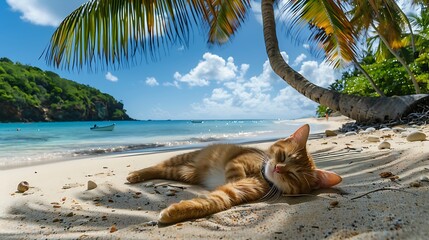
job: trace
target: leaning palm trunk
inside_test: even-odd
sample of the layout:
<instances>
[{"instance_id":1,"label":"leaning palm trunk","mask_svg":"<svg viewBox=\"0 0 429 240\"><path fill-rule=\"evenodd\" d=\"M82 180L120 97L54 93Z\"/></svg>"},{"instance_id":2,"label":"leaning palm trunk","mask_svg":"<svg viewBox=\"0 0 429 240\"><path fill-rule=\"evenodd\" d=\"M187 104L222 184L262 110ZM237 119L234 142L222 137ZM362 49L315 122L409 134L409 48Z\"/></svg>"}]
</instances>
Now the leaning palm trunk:
<instances>
[{"instance_id":1,"label":"leaning palm trunk","mask_svg":"<svg viewBox=\"0 0 429 240\"><path fill-rule=\"evenodd\" d=\"M327 106L332 109L359 122L384 122L397 119L409 113L420 101L424 101L429 99L429 95L413 95L393 97L366 97L344 94L323 88L316 85L307 80L300 74L291 68L283 59L278 46L273 6L274 0L262 0L261 6L262 10L264 37L266 47L266 51L273 71L284 80L292 87L308 98L320 104Z\"/></svg>"}]
</instances>

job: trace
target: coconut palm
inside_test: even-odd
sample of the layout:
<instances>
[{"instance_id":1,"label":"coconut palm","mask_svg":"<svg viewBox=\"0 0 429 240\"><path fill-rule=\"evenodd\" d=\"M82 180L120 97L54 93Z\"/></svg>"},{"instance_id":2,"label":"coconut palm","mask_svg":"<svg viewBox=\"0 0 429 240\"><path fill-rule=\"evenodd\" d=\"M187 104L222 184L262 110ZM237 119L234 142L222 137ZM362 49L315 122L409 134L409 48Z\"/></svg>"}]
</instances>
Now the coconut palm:
<instances>
[{"instance_id":1,"label":"coconut palm","mask_svg":"<svg viewBox=\"0 0 429 240\"><path fill-rule=\"evenodd\" d=\"M374 90L381 96L386 96L376 85L372 78L360 64L356 57L357 53L356 39L357 37L354 27L344 12L345 6L345 2L337 1L290 1L287 5L287 13L292 15L292 19L289 28L293 29L297 28L301 29L304 26L308 26L312 33L309 38L310 41L314 41L324 50L327 60L336 68L346 65L351 62L367 79Z\"/></svg>"},{"instance_id":2,"label":"coconut palm","mask_svg":"<svg viewBox=\"0 0 429 240\"><path fill-rule=\"evenodd\" d=\"M144 1L118 0L91 0L74 11L63 21L53 35L45 53L47 61L57 67L82 69L84 65L91 67L99 65L111 65L118 66L128 63L134 59L136 52L142 52L156 58L160 48L166 49L175 44L186 44L192 31L197 27L206 28L208 42L212 44L221 44L229 40L245 19L246 13L250 7L250 0L242 0L207 1L199 0L148 0ZM398 118L408 112L415 103L424 99L428 95L420 95L374 98L346 95L316 86L295 71L285 62L280 53L276 33L274 13L274 0L262 0L262 9L264 36L268 57L273 70L291 86L307 97L334 110L359 121L366 122L384 121ZM326 2L340 2L331 0Z\"/></svg>"},{"instance_id":3,"label":"coconut palm","mask_svg":"<svg viewBox=\"0 0 429 240\"><path fill-rule=\"evenodd\" d=\"M412 27L407 17L394 0L348 0L352 8L351 12L353 16L351 20L352 23L356 28L358 32L367 32L371 28L378 34L372 38L373 42L377 38L379 43L377 48L376 55L378 60L385 58L387 54L387 50L400 62L407 72L410 77L412 83L417 94L420 93L420 89L416 79L410 68L404 59L398 54L397 49L404 47L402 39L403 25L407 25L412 34ZM414 47L414 40L413 33L411 38L413 49Z\"/></svg>"}]
</instances>

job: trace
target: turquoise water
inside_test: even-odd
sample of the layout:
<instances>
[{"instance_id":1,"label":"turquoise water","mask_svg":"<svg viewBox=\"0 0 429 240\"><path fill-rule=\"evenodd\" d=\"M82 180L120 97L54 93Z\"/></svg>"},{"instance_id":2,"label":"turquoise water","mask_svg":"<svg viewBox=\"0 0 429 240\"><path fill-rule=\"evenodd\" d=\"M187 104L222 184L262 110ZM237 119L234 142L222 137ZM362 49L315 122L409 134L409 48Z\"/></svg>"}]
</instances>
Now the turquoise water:
<instances>
[{"instance_id":1,"label":"turquoise water","mask_svg":"<svg viewBox=\"0 0 429 240\"><path fill-rule=\"evenodd\" d=\"M173 148L181 148L198 147L217 142L242 143L257 141L271 140L289 136L301 123L288 121L266 120L209 120L198 123L182 120L166 121L125 121L115 122L116 126L113 131L91 131L90 129L95 123L99 126L109 125L114 122L63 122L41 123L0 123L0 168L5 168L20 165L32 164L49 161L59 161L93 155L113 153L143 151L155 151ZM312 125L312 134L323 130L323 124Z\"/></svg>"}]
</instances>

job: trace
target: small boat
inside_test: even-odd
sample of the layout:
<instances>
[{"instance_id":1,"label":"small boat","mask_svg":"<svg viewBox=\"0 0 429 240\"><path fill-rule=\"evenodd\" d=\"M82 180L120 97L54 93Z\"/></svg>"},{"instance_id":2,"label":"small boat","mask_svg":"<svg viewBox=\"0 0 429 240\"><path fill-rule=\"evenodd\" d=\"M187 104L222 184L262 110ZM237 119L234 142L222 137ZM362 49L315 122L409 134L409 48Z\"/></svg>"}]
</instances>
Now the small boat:
<instances>
[{"instance_id":1,"label":"small boat","mask_svg":"<svg viewBox=\"0 0 429 240\"><path fill-rule=\"evenodd\" d=\"M203 121L201 120L191 120L191 123L203 123Z\"/></svg>"},{"instance_id":2,"label":"small boat","mask_svg":"<svg viewBox=\"0 0 429 240\"><path fill-rule=\"evenodd\" d=\"M94 125L94 126L90 128L90 130L97 131L112 131L114 130L115 124L111 124L111 125L104 126L100 126Z\"/></svg>"}]
</instances>

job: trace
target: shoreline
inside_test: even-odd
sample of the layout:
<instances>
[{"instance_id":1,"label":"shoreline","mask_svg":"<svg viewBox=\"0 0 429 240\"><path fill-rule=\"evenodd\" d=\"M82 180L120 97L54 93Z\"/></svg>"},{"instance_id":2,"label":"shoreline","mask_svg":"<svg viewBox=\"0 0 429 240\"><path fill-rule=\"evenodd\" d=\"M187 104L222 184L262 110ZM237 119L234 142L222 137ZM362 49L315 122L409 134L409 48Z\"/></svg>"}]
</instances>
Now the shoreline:
<instances>
[{"instance_id":1,"label":"shoreline","mask_svg":"<svg viewBox=\"0 0 429 240\"><path fill-rule=\"evenodd\" d=\"M156 153L180 151L185 150L192 150L204 147L210 144L215 144L224 141L220 140L217 140L219 141L194 143L172 146L164 146L118 151L108 152L102 153L84 154L76 156L70 156L62 158L33 161L24 161L17 163L11 163L3 165L0 165L0 172L6 170L35 166L44 165L60 162L64 162L111 156L124 155L143 155ZM325 125L321 131L315 132L310 135L310 138L313 138L319 134L323 133L324 129L337 130L343 124L350 121L350 119L343 116L333 117L328 121L323 118L308 118L289 120L280 120L283 121L301 123L307 123L312 124ZM231 144L247 145L267 143L272 142L277 140L277 138L271 137L257 140L252 140L252 138L242 139L235 139Z\"/></svg>"}]
</instances>

